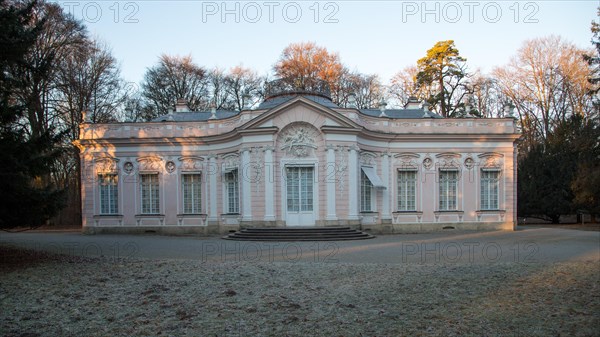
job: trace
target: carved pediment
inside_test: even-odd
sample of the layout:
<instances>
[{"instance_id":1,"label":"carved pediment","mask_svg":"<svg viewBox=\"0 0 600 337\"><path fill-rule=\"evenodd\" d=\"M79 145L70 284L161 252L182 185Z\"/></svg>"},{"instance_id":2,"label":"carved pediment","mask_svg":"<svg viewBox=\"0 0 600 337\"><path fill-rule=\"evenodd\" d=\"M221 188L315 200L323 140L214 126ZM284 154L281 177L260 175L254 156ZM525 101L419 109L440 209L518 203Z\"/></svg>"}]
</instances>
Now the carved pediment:
<instances>
[{"instance_id":1,"label":"carved pediment","mask_svg":"<svg viewBox=\"0 0 600 337\"><path fill-rule=\"evenodd\" d=\"M155 156L147 156L145 157L141 157L137 159L138 164L139 168L139 171L161 171L162 169L162 163L163 161L161 157Z\"/></svg>"},{"instance_id":2,"label":"carved pediment","mask_svg":"<svg viewBox=\"0 0 600 337\"><path fill-rule=\"evenodd\" d=\"M119 159L113 157L107 156L103 156L105 157L100 157L95 159L94 161L95 169L97 173L114 173L118 172L118 163Z\"/></svg>"},{"instance_id":3,"label":"carved pediment","mask_svg":"<svg viewBox=\"0 0 600 337\"><path fill-rule=\"evenodd\" d=\"M459 153L451 152L444 152L446 153L441 153L436 155L437 161L436 165L440 168L459 168L461 164L460 165L459 159L460 161L461 156Z\"/></svg>"},{"instance_id":4,"label":"carved pediment","mask_svg":"<svg viewBox=\"0 0 600 337\"><path fill-rule=\"evenodd\" d=\"M186 156L184 157L180 157L177 159L181 162L180 166L181 170L188 171L198 171L202 170L202 163L204 159L202 157L192 156Z\"/></svg>"},{"instance_id":5,"label":"carved pediment","mask_svg":"<svg viewBox=\"0 0 600 337\"><path fill-rule=\"evenodd\" d=\"M359 161L361 165L369 166L373 166L377 163L376 162L375 160L377 156L375 153L367 151L361 151Z\"/></svg>"},{"instance_id":6,"label":"carved pediment","mask_svg":"<svg viewBox=\"0 0 600 337\"><path fill-rule=\"evenodd\" d=\"M235 153L229 153L231 154L226 154L222 156L222 168L225 170L235 169L239 167L240 163L240 158L239 154Z\"/></svg>"},{"instance_id":7,"label":"carved pediment","mask_svg":"<svg viewBox=\"0 0 600 337\"><path fill-rule=\"evenodd\" d=\"M296 157L307 157L313 154L313 150L317 149L315 142L318 136L318 132L313 127L306 123L294 123L285 128L281 133L279 137L279 142L282 144L280 149L288 154L288 155Z\"/></svg>"},{"instance_id":8,"label":"carved pediment","mask_svg":"<svg viewBox=\"0 0 600 337\"><path fill-rule=\"evenodd\" d=\"M488 153L483 153L478 155L478 158L480 158L480 166L486 168L498 168L502 166L503 162L503 155L499 153L491 152L486 152Z\"/></svg>"},{"instance_id":9,"label":"carved pediment","mask_svg":"<svg viewBox=\"0 0 600 337\"><path fill-rule=\"evenodd\" d=\"M403 153L399 153L393 156L396 158L396 164L402 167L407 168L417 168L418 166L418 160L420 157L420 155L415 153L405 152Z\"/></svg>"}]
</instances>

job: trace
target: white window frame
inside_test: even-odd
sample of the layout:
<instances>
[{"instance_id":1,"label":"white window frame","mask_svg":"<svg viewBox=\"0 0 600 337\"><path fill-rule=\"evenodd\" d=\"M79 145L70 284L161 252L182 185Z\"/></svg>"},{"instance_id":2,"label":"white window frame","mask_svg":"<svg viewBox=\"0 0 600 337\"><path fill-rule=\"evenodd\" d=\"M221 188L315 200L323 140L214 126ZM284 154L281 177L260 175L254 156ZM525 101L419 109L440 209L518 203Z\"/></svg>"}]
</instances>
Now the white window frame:
<instances>
[{"instance_id":1,"label":"white window frame","mask_svg":"<svg viewBox=\"0 0 600 337\"><path fill-rule=\"evenodd\" d=\"M372 183L366 174L361 167L360 174L360 212L373 212L373 185Z\"/></svg>"},{"instance_id":2,"label":"white window frame","mask_svg":"<svg viewBox=\"0 0 600 337\"><path fill-rule=\"evenodd\" d=\"M492 210L500 210L500 175L501 171L498 169L481 169L480 174L480 209L485 211ZM492 177L487 177L488 174L495 174L495 179Z\"/></svg>"},{"instance_id":3,"label":"white window frame","mask_svg":"<svg viewBox=\"0 0 600 337\"><path fill-rule=\"evenodd\" d=\"M119 210L118 201L119 203L119 178L117 173L107 172L109 173L98 173L98 189L99 205L100 215L111 215L118 214ZM106 177L114 177L114 180L110 179L105 181Z\"/></svg>"},{"instance_id":4,"label":"white window frame","mask_svg":"<svg viewBox=\"0 0 600 337\"><path fill-rule=\"evenodd\" d=\"M418 174L418 170L414 169L403 169L397 170L396 189L396 195L397 199L396 206L396 211L401 212L417 212L417 196L418 192L417 190ZM414 174L414 179L405 179L401 180L403 174L407 174L409 173ZM412 199L413 205L410 205L408 198L409 197L410 187L413 191Z\"/></svg>"},{"instance_id":5,"label":"white window frame","mask_svg":"<svg viewBox=\"0 0 600 337\"><path fill-rule=\"evenodd\" d=\"M160 214L160 178L158 173L140 173L139 176L140 200L140 214ZM148 202L150 203L147 208L144 199L145 190L145 186L149 188L147 191L150 193ZM146 183L144 182L144 177L155 177L157 181Z\"/></svg>"},{"instance_id":6,"label":"white window frame","mask_svg":"<svg viewBox=\"0 0 600 337\"><path fill-rule=\"evenodd\" d=\"M240 199L239 172L237 168L225 171L224 176L224 191L225 199L224 197L225 213L228 214L240 214Z\"/></svg>"},{"instance_id":7,"label":"white window frame","mask_svg":"<svg viewBox=\"0 0 600 337\"><path fill-rule=\"evenodd\" d=\"M201 214L202 212L203 191L202 176L201 172L185 172L181 174L182 212L184 214ZM191 187L191 200L188 200L188 191ZM185 181L189 178L198 178L191 181ZM192 207L190 209L188 205Z\"/></svg>"},{"instance_id":8,"label":"white window frame","mask_svg":"<svg viewBox=\"0 0 600 337\"><path fill-rule=\"evenodd\" d=\"M460 175L458 169L439 169L438 190L438 211L458 211L459 193L459 187ZM456 179L445 179L445 174L454 174Z\"/></svg>"}]
</instances>

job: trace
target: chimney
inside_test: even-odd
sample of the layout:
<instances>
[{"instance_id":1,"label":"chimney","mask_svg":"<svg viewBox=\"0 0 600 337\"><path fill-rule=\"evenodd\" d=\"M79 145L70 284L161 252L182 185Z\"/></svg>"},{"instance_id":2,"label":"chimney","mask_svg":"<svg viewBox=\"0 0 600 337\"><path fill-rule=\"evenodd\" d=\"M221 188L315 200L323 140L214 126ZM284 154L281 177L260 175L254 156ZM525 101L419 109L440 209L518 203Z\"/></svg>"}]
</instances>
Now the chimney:
<instances>
[{"instance_id":1,"label":"chimney","mask_svg":"<svg viewBox=\"0 0 600 337\"><path fill-rule=\"evenodd\" d=\"M356 101L356 94L352 92L353 93L349 93L348 98L348 108L357 108Z\"/></svg>"},{"instance_id":2,"label":"chimney","mask_svg":"<svg viewBox=\"0 0 600 337\"><path fill-rule=\"evenodd\" d=\"M388 105L383 97L380 99L379 105L378 103L379 107L379 108L381 112L379 116L380 117L387 117L386 113L385 112L385 107Z\"/></svg>"},{"instance_id":3,"label":"chimney","mask_svg":"<svg viewBox=\"0 0 600 337\"><path fill-rule=\"evenodd\" d=\"M509 116L511 113L511 105L512 104L508 103L504 105L503 112L501 116L498 116L503 118Z\"/></svg>"},{"instance_id":4,"label":"chimney","mask_svg":"<svg viewBox=\"0 0 600 337\"><path fill-rule=\"evenodd\" d=\"M516 108L513 106L512 105L510 111L509 109L508 117L511 118L515 119L516 118L515 116L515 112Z\"/></svg>"},{"instance_id":5,"label":"chimney","mask_svg":"<svg viewBox=\"0 0 600 337\"><path fill-rule=\"evenodd\" d=\"M82 115L82 119L83 123L92 123L89 113L85 110L81 112Z\"/></svg>"},{"instance_id":6,"label":"chimney","mask_svg":"<svg viewBox=\"0 0 600 337\"><path fill-rule=\"evenodd\" d=\"M212 103L211 106L211 117L210 115L209 119L217 119L216 114L216 104Z\"/></svg>"},{"instance_id":7,"label":"chimney","mask_svg":"<svg viewBox=\"0 0 600 337\"><path fill-rule=\"evenodd\" d=\"M180 98L176 100L175 111L178 112L189 112L189 110L186 99Z\"/></svg>"},{"instance_id":8,"label":"chimney","mask_svg":"<svg viewBox=\"0 0 600 337\"><path fill-rule=\"evenodd\" d=\"M421 104L418 99L414 96L410 96L405 106L405 109L419 109Z\"/></svg>"},{"instance_id":9,"label":"chimney","mask_svg":"<svg viewBox=\"0 0 600 337\"><path fill-rule=\"evenodd\" d=\"M251 108L251 95L247 93L244 93L242 97L243 99L243 110L250 110Z\"/></svg>"}]
</instances>

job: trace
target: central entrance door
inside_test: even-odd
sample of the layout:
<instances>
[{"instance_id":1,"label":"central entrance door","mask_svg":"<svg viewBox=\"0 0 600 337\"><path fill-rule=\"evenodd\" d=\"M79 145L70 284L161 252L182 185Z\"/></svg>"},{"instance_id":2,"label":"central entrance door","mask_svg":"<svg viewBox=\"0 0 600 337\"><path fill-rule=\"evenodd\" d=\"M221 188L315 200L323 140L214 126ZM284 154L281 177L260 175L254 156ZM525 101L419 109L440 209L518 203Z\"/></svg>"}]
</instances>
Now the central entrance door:
<instances>
[{"instance_id":1,"label":"central entrance door","mask_svg":"<svg viewBox=\"0 0 600 337\"><path fill-rule=\"evenodd\" d=\"M314 209L314 166L288 166L286 169L286 205L287 209L286 222L286 226L314 226L315 222Z\"/></svg>"}]
</instances>

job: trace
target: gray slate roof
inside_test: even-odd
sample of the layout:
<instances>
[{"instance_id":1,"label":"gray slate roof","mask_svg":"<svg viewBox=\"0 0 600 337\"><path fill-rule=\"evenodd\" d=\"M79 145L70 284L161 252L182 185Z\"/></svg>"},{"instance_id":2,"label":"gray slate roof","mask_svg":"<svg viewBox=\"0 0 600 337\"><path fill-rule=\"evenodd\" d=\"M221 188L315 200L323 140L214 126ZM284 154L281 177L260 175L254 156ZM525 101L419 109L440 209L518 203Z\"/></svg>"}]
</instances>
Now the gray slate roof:
<instances>
[{"instance_id":1,"label":"gray slate roof","mask_svg":"<svg viewBox=\"0 0 600 337\"><path fill-rule=\"evenodd\" d=\"M429 111L425 112L421 107L416 109L395 109L385 110L386 116L390 118L407 119L435 118L444 118L436 113ZM376 117L380 116L381 112L379 109L360 109L359 111L364 114L370 116Z\"/></svg>"},{"instance_id":2,"label":"gray slate roof","mask_svg":"<svg viewBox=\"0 0 600 337\"><path fill-rule=\"evenodd\" d=\"M385 113L388 118L409 119L434 118L444 118L439 115L430 111L425 112L422 108L414 108L410 109L395 109L385 110ZM173 112L173 121L183 122L192 121L206 121L210 119L211 115L211 111L196 111L192 112ZM273 108L286 102L297 96L295 95L284 95L269 99L263 102L258 106L257 110L265 110ZM336 109L341 108L330 100L319 96L309 95L302 96L326 107ZM238 115L240 111L218 110L216 113L216 119L224 119ZM359 109L360 113L368 116L379 117L382 112L378 109ZM169 115L164 115L151 120L155 122L169 121Z\"/></svg>"},{"instance_id":3,"label":"gray slate roof","mask_svg":"<svg viewBox=\"0 0 600 337\"><path fill-rule=\"evenodd\" d=\"M298 96L296 95L283 95L268 99L264 101L258 106L257 110L268 109L275 107L284 103ZM326 107L331 108L340 108L334 103L328 99L320 96L312 95L302 95L302 96L319 104Z\"/></svg>"},{"instance_id":4,"label":"gray slate roof","mask_svg":"<svg viewBox=\"0 0 600 337\"><path fill-rule=\"evenodd\" d=\"M194 112L173 112L173 120L178 122L195 121L206 121L210 119L211 115L211 111L198 111ZM238 111L218 110L216 113L216 119L223 119L235 116L240 113ZM155 122L168 121L168 115L164 115L151 120Z\"/></svg>"}]
</instances>

